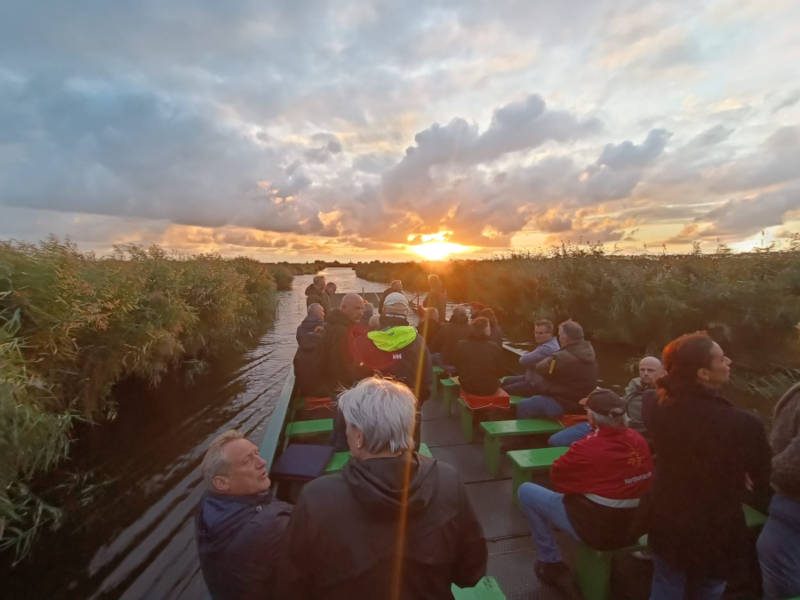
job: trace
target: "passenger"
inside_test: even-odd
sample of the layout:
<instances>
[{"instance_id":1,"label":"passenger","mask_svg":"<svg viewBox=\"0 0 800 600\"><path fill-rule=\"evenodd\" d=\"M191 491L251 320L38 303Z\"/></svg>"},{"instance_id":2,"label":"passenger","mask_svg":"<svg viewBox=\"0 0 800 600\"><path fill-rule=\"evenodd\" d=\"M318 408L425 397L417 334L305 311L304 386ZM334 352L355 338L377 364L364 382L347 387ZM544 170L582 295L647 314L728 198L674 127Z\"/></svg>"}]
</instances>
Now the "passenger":
<instances>
[{"instance_id":1,"label":"passenger","mask_svg":"<svg viewBox=\"0 0 800 600\"><path fill-rule=\"evenodd\" d=\"M653 462L648 445L641 435L626 426L625 401L611 390L596 388L584 401L587 414L596 431L571 446L567 453L555 461L550 471L550 478L554 491L532 483L523 483L517 492L520 504L529 521L533 539L538 551L535 572L540 581L561 588L567 592L572 589L572 579L553 535L554 526L597 550L608 550L630 545L643 533L638 526L643 522L640 501L652 484ZM679 600L684 596L668 596Z\"/></svg>"},{"instance_id":2,"label":"passenger","mask_svg":"<svg viewBox=\"0 0 800 600\"><path fill-rule=\"evenodd\" d=\"M269 489L271 483L266 470L266 462L259 456L257 447L236 430L229 430L216 437L211 443L202 461L202 471L207 489L199 504L195 520L195 530L202 573L209 592L215 600L229 600L251 598L280 598L273 593L276 563L281 547L281 540L292 513L292 506L284 502L274 499Z\"/></svg>"},{"instance_id":3,"label":"passenger","mask_svg":"<svg viewBox=\"0 0 800 600\"><path fill-rule=\"evenodd\" d=\"M297 328L296 336L298 347L293 362L296 385L296 394L304 396L325 396L328 392L325 381L324 372L324 355L322 349L322 345L324 321L324 312L322 306L316 302L308 306L308 313L306 317Z\"/></svg>"},{"instance_id":4,"label":"passenger","mask_svg":"<svg viewBox=\"0 0 800 600\"><path fill-rule=\"evenodd\" d=\"M632 379L626 388L624 399L627 405L628 426L642 434L649 442L646 428L642 416L643 393L653 390L649 393L655 394L655 380L663 374L663 368L659 359L652 356L646 356L640 360L639 365L640 376ZM548 440L548 446L567 446L580 439L591 432L592 428L589 422L574 424L551 436Z\"/></svg>"},{"instance_id":5,"label":"passenger","mask_svg":"<svg viewBox=\"0 0 800 600\"><path fill-rule=\"evenodd\" d=\"M351 386L361 378L353 354L354 340L365 333L366 329L360 322L364 309L363 299L358 294L346 294L342 299L340 307L332 310L327 317L326 324L322 341L325 383L330 394L335 394L337 390Z\"/></svg>"},{"instance_id":6,"label":"passenger","mask_svg":"<svg viewBox=\"0 0 800 600\"><path fill-rule=\"evenodd\" d=\"M586 396L596 387L598 372L595 352L590 342L584 339L583 329L579 323L568 319L560 324L558 330L558 337L561 349L538 363L535 370L539 377L534 385L535 395L520 401L517 406L517 417L522 418L546 417L555 418L567 414L580 414L584 412L578 401Z\"/></svg>"},{"instance_id":7,"label":"passenger","mask_svg":"<svg viewBox=\"0 0 800 600\"><path fill-rule=\"evenodd\" d=\"M764 597L768 600L800 596L800 384L796 384L785 393L775 406L770 439L773 453L771 482L775 492L769 506L769 516L759 537L757 546L762 575Z\"/></svg>"},{"instance_id":8,"label":"passenger","mask_svg":"<svg viewBox=\"0 0 800 600\"><path fill-rule=\"evenodd\" d=\"M457 471L449 465L411 452L415 405L414 396L406 386L397 382L373 377L364 380L340 396L339 407L346 422L348 443L352 456L340 473L318 478L307 484L302 491L286 536L286 554L279 573L277 596L286 599L350 600L354 598L387 599L431 599L452 598L451 583L464 588L474 586L486 572L487 550L483 533Z\"/></svg>"},{"instance_id":9,"label":"passenger","mask_svg":"<svg viewBox=\"0 0 800 600\"><path fill-rule=\"evenodd\" d=\"M501 348L504 334L500 326L494 311L488 307L481 310L477 315L477 317L483 317L489 320L491 329L490 340L495 343Z\"/></svg>"},{"instance_id":10,"label":"passenger","mask_svg":"<svg viewBox=\"0 0 800 600\"><path fill-rule=\"evenodd\" d=\"M369 328L369 324L372 317L377 315L374 305L368 301L364 300L364 313L361 319L361 323Z\"/></svg>"},{"instance_id":11,"label":"passenger","mask_svg":"<svg viewBox=\"0 0 800 600\"><path fill-rule=\"evenodd\" d=\"M433 343L433 352L439 355L435 359L437 365L447 368L450 371L455 372L455 349L460 341L466 339L469 334L469 322L466 307L460 305L455 307L449 321L442 325Z\"/></svg>"},{"instance_id":12,"label":"passenger","mask_svg":"<svg viewBox=\"0 0 800 600\"><path fill-rule=\"evenodd\" d=\"M490 338L490 321L484 317L478 317L472 321L468 337L458 343L455 354L455 365L459 374L460 387L466 393L479 396L492 396L497 392L500 384L499 379L503 372L503 352Z\"/></svg>"},{"instance_id":13,"label":"passenger","mask_svg":"<svg viewBox=\"0 0 800 600\"><path fill-rule=\"evenodd\" d=\"M337 288L337 284L333 282L327 282L325 286L325 293L328 298L329 306L334 306L335 304L334 300Z\"/></svg>"},{"instance_id":14,"label":"passenger","mask_svg":"<svg viewBox=\"0 0 800 600\"><path fill-rule=\"evenodd\" d=\"M385 290L382 293L379 299L379 304L378 309L379 313L383 314L383 307L385 300L386 296L392 293L402 293L403 289L403 284L401 280L394 280L390 283L390 287Z\"/></svg>"},{"instance_id":15,"label":"passenger","mask_svg":"<svg viewBox=\"0 0 800 600\"><path fill-rule=\"evenodd\" d=\"M373 331L381 329L380 320L380 316L374 313L369 320L368 327L369 331Z\"/></svg>"},{"instance_id":16,"label":"passenger","mask_svg":"<svg viewBox=\"0 0 800 600\"><path fill-rule=\"evenodd\" d=\"M443 320L446 316L446 293L443 287L441 280L437 274L430 274L428 277L429 292L426 296L423 302L423 307L436 309L440 318Z\"/></svg>"},{"instance_id":17,"label":"passenger","mask_svg":"<svg viewBox=\"0 0 800 600\"><path fill-rule=\"evenodd\" d=\"M417 448L419 445L419 425L421 421L421 407L430 396L433 380L431 359L424 340L414 327L409 325L407 316L410 309L408 301L402 293L396 292L388 295L385 300L380 321L381 329L369 332L366 336L357 340L355 355L362 373L376 374L390 376L410 387L418 401L414 437Z\"/></svg>"},{"instance_id":18,"label":"passenger","mask_svg":"<svg viewBox=\"0 0 800 600\"><path fill-rule=\"evenodd\" d=\"M537 345L535 349L522 355L519 360L519 365L526 369L525 374L506 377L502 384L503 389L510 394L525 397L534 395L537 391L533 384L539 380L541 376L537 375L535 368L538 363L558 351L560 347L557 339L554 334L554 325L549 319L541 319L534 322L534 339Z\"/></svg>"},{"instance_id":19,"label":"passenger","mask_svg":"<svg viewBox=\"0 0 800 600\"><path fill-rule=\"evenodd\" d=\"M328 296L325 291L325 277L322 275L316 275L313 279L313 283L307 287L305 291L307 307L314 303L320 304L323 308L326 315L330 312L330 301Z\"/></svg>"},{"instance_id":20,"label":"passenger","mask_svg":"<svg viewBox=\"0 0 800 600\"><path fill-rule=\"evenodd\" d=\"M438 310L435 308L424 308L423 311L422 317L417 327L417 329L424 338L429 350L440 329L439 314Z\"/></svg>"},{"instance_id":21,"label":"passenger","mask_svg":"<svg viewBox=\"0 0 800 600\"><path fill-rule=\"evenodd\" d=\"M649 544L653 551L653 572L651 599L691 598L719 599L743 548L750 547L742 507L748 487L760 493L769 485L770 451L763 425L753 414L733 407L721 394L720 390L729 380L731 361L705 331L680 336L668 344L663 353L663 363L667 373L657 380L658 402L652 413L645 413L645 423L653 439L657 460L652 499Z\"/></svg>"}]
</instances>

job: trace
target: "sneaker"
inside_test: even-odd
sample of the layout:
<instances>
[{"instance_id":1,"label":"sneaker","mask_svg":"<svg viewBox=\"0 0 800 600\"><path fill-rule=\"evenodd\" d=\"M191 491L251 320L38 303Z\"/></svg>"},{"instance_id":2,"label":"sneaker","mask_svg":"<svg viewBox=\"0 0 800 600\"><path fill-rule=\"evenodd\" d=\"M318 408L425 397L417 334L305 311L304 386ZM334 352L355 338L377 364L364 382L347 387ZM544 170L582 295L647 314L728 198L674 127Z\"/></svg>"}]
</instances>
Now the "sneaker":
<instances>
[{"instance_id":1,"label":"sneaker","mask_svg":"<svg viewBox=\"0 0 800 600\"><path fill-rule=\"evenodd\" d=\"M561 591L571 598L580 598L578 590L569 567L563 562L548 563L537 561L534 569L537 577L542 583L553 587Z\"/></svg>"}]
</instances>

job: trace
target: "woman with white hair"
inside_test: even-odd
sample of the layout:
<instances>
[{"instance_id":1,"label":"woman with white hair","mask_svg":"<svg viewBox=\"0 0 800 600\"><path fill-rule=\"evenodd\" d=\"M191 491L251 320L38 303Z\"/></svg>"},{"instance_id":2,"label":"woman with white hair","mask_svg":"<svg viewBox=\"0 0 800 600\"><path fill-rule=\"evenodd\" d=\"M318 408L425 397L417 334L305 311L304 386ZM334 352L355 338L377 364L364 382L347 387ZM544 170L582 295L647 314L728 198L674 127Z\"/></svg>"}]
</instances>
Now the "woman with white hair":
<instances>
[{"instance_id":1,"label":"woman with white hair","mask_svg":"<svg viewBox=\"0 0 800 600\"><path fill-rule=\"evenodd\" d=\"M371 376L339 396L339 407L346 423L346 435L352 458L340 473L319 478L306 485L299 499L287 532L285 565L280 569L278 595L282 598L325 599L376 598L418 599L451 597L451 583L463 587L474 586L485 573L487 552L482 531L455 468L413 452L413 428L416 399L407 386L391 380Z\"/></svg>"}]
</instances>

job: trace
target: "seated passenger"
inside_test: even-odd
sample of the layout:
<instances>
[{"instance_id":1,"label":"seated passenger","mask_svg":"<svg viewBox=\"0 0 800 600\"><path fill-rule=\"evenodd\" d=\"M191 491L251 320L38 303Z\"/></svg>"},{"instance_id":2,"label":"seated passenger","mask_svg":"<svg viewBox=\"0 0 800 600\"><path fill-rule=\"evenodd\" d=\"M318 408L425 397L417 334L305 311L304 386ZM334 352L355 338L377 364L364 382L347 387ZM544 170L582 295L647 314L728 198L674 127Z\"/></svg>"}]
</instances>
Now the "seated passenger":
<instances>
[{"instance_id":1,"label":"seated passenger","mask_svg":"<svg viewBox=\"0 0 800 600\"><path fill-rule=\"evenodd\" d=\"M503 359L502 350L490 338L490 321L484 317L478 317L472 321L467 339L460 341L455 351L455 365L459 374L459 380L461 389L468 394L480 396L490 396L495 394L498 390L503 369Z\"/></svg>"},{"instance_id":2,"label":"seated passenger","mask_svg":"<svg viewBox=\"0 0 800 600\"><path fill-rule=\"evenodd\" d=\"M567 453L555 461L549 474L555 491L530 483L523 483L518 490L518 497L523 511L529 520L533 539L538 551L535 573L542 582L562 588L570 587L571 577L553 535L554 526L595 549L608 550L632 544L644 532L638 530L643 523L639 509L640 500L652 484L653 462L649 448L642 436L625 425L625 401L611 390L597 388L586 397L585 406L589 419L596 431L572 445Z\"/></svg>"},{"instance_id":3,"label":"seated passenger","mask_svg":"<svg viewBox=\"0 0 800 600\"><path fill-rule=\"evenodd\" d=\"M324 322L324 312L322 306L316 302L308 306L308 313L306 317L297 328L296 336L298 347L293 362L296 384L296 394L304 396L325 396L328 392L326 388L323 360L321 345Z\"/></svg>"},{"instance_id":4,"label":"seated passenger","mask_svg":"<svg viewBox=\"0 0 800 600\"><path fill-rule=\"evenodd\" d=\"M506 377L502 384L503 389L512 395L523 396L535 395L536 391L533 385L539 378L535 370L536 364L555 353L560 348L558 340L555 336L553 323L547 319L539 319L534 324L534 339L537 345L535 349L522 355L519 360L519 364L525 369L525 374Z\"/></svg>"},{"instance_id":5,"label":"seated passenger","mask_svg":"<svg viewBox=\"0 0 800 600\"><path fill-rule=\"evenodd\" d=\"M425 340L429 350L440 328L439 317L439 311L435 308L424 308L417 329Z\"/></svg>"},{"instance_id":6,"label":"seated passenger","mask_svg":"<svg viewBox=\"0 0 800 600\"><path fill-rule=\"evenodd\" d=\"M658 358L651 356L646 356L639 361L639 372L640 376L632 379L626 388L624 398L627 404L628 426L643 435L647 440L646 429L642 416L643 408L643 394L649 390L655 391L655 380L663 374L661 362ZM591 430L591 423L585 422L573 425L551 436L548 441L549 446L567 446L587 435Z\"/></svg>"},{"instance_id":7,"label":"seated passenger","mask_svg":"<svg viewBox=\"0 0 800 600\"><path fill-rule=\"evenodd\" d=\"M764 596L767 600L773 600L800 596L800 384L796 384L783 395L774 408L772 429L770 439L773 452L771 482L775 492L769 507L769 516L758 539L757 547L762 576Z\"/></svg>"},{"instance_id":8,"label":"seated passenger","mask_svg":"<svg viewBox=\"0 0 800 600\"><path fill-rule=\"evenodd\" d=\"M289 522L293 506L273 498L269 489L271 483L266 470L266 463L258 454L258 448L235 430L229 430L216 437L211 443L202 461L202 471L207 490L200 503L196 514L195 530L202 573L209 592L214 600L230 600L250 598L270 599L281 597L273 594L274 576L283 534Z\"/></svg>"},{"instance_id":9,"label":"seated passenger","mask_svg":"<svg viewBox=\"0 0 800 600\"><path fill-rule=\"evenodd\" d=\"M382 292L379 299L378 312L382 314L384 305L385 299L389 294L394 293L402 293L403 289L403 284L401 280L393 280L388 288Z\"/></svg>"},{"instance_id":10,"label":"seated passenger","mask_svg":"<svg viewBox=\"0 0 800 600\"><path fill-rule=\"evenodd\" d=\"M373 316L377 316L376 310L374 305L368 301L364 300L364 313L360 320L361 324L368 327L370 320Z\"/></svg>"},{"instance_id":11,"label":"seated passenger","mask_svg":"<svg viewBox=\"0 0 800 600\"><path fill-rule=\"evenodd\" d=\"M590 342L584 339L583 329L579 323L570 320L560 323L558 330L558 336L561 349L538 363L535 368L537 377L533 387L535 395L521 400L517 406L517 417L522 418L544 417L555 418L565 414L581 414L585 412L578 402L590 393L596 386L598 373L595 351Z\"/></svg>"},{"instance_id":12,"label":"seated passenger","mask_svg":"<svg viewBox=\"0 0 800 600\"><path fill-rule=\"evenodd\" d=\"M285 558L278 577L277 596L283 599L324 600L452 598L450 584L466 587L474 586L486 572L487 550L482 530L456 470L448 464L412 453L415 398L406 385L374 377L362 381L340 397L339 406L346 422L347 440L352 456L340 473L318 478L304 486L287 532Z\"/></svg>"},{"instance_id":13,"label":"seated passenger","mask_svg":"<svg viewBox=\"0 0 800 600\"><path fill-rule=\"evenodd\" d=\"M490 336L490 340L502 348L502 343L504 334L500 326L494 311L492 308L487 307L478 312L477 317L484 317L489 321L491 330Z\"/></svg>"},{"instance_id":14,"label":"seated passenger","mask_svg":"<svg viewBox=\"0 0 800 600\"><path fill-rule=\"evenodd\" d=\"M466 307L459 305L454 308L450 320L442 325L433 343L432 352L438 355L434 359L434 364L447 368L448 370L455 371L455 349L458 343L469 335L469 322Z\"/></svg>"}]
</instances>

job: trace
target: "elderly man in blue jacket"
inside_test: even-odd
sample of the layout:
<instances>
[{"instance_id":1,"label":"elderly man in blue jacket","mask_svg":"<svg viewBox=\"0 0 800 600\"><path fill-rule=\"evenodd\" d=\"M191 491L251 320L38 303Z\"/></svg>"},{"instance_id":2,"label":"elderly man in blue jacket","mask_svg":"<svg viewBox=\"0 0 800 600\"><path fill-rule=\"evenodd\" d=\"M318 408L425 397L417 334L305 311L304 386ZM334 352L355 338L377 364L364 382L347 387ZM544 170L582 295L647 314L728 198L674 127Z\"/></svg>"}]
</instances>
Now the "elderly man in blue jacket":
<instances>
[{"instance_id":1,"label":"elderly man in blue jacket","mask_svg":"<svg viewBox=\"0 0 800 600\"><path fill-rule=\"evenodd\" d=\"M516 395L526 397L531 396L537 393L534 383L540 376L536 373L535 368L538 363L553 354L560 349L558 340L554 334L554 325L550 320L542 319L534 322L534 339L537 345L535 349L522 355L519 360L520 366L526 369L525 374L506 377L503 382L501 387L511 395Z\"/></svg>"},{"instance_id":2,"label":"elderly man in blue jacket","mask_svg":"<svg viewBox=\"0 0 800 600\"><path fill-rule=\"evenodd\" d=\"M202 573L213 600L273 599L273 572L282 538L291 516L292 506L272 497L265 461L259 456L257 447L236 430L229 430L216 437L211 443L202 462L203 477L208 488L199 505L196 517L196 535Z\"/></svg>"}]
</instances>

